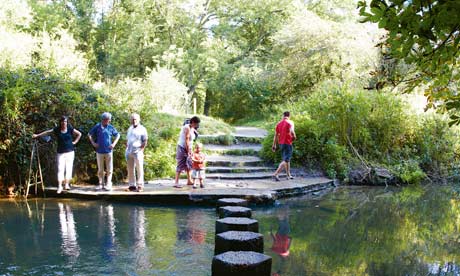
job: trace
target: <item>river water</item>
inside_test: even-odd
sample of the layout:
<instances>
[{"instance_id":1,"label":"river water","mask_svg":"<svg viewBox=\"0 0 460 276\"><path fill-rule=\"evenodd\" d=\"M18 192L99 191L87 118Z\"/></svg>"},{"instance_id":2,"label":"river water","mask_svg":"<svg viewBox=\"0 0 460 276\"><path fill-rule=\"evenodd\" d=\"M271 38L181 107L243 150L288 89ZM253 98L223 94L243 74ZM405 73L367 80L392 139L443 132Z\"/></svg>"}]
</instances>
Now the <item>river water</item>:
<instances>
[{"instance_id":1,"label":"river water","mask_svg":"<svg viewBox=\"0 0 460 276\"><path fill-rule=\"evenodd\" d=\"M272 275L460 275L460 188L453 186L430 186L426 187L394 188L341 187L327 193L282 200L272 207L254 207L254 218L260 222L260 232L264 235L265 253L273 257ZM214 208L193 208L71 200L46 199L23 201L0 200L0 275L175 275L194 276L211 275L211 264L214 248L214 231L216 216Z\"/></svg>"}]
</instances>

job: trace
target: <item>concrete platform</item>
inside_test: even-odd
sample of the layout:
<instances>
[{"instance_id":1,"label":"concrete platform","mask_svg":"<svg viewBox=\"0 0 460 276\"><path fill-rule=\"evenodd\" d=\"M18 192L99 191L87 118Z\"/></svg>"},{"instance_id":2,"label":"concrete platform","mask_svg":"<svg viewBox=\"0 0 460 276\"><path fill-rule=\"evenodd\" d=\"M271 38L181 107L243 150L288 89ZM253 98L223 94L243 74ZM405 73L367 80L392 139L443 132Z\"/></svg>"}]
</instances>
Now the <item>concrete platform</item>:
<instances>
[{"instance_id":1,"label":"concrete platform","mask_svg":"<svg viewBox=\"0 0 460 276\"><path fill-rule=\"evenodd\" d=\"M126 192L127 185L115 185L112 191L102 191L96 190L94 185L85 185L73 186L71 190L57 195L55 187L46 187L46 196L81 199L119 201L137 203L167 204L180 205L215 205L218 199L226 197L234 197L247 199L252 204L273 204L278 198L300 195L334 187L333 180L322 177L300 177L292 180L283 179L278 182L270 180L207 180L204 188L193 189L192 186L184 186L179 189L173 187L174 180L163 180L149 181L145 186L143 192ZM181 183L185 183L185 179L181 179Z\"/></svg>"}]
</instances>

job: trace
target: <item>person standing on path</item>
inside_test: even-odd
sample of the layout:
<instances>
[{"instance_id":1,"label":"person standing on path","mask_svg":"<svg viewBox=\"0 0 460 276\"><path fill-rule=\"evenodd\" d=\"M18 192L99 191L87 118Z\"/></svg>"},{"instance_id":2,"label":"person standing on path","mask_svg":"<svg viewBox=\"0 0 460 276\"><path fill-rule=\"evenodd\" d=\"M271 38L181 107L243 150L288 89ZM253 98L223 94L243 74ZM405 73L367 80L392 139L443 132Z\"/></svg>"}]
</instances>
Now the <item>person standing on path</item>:
<instances>
[{"instance_id":1,"label":"person standing on path","mask_svg":"<svg viewBox=\"0 0 460 276\"><path fill-rule=\"evenodd\" d=\"M57 165L58 173L57 171L58 186L57 193L60 194L63 190L63 185L65 185L64 190L70 190L70 182L72 178L73 163L75 155L74 145L77 144L81 137L81 132L75 129L70 125L68 123L68 117L63 115L60 119L60 126L42 132L38 134L33 134L32 137L33 139L50 134L54 134L57 138ZM73 139L75 136L75 140Z\"/></svg>"},{"instance_id":2,"label":"person standing on path","mask_svg":"<svg viewBox=\"0 0 460 276\"><path fill-rule=\"evenodd\" d=\"M294 122L290 120L290 111L283 112L283 119L276 125L274 138L272 146L272 152L276 151L277 143L281 149L282 161L273 175L274 181L280 181L278 174L284 169L285 169L288 179L294 179L290 172L290 161L292 157L293 149L292 143L296 139L296 135L294 129Z\"/></svg>"},{"instance_id":3,"label":"person standing on path","mask_svg":"<svg viewBox=\"0 0 460 276\"><path fill-rule=\"evenodd\" d=\"M95 125L89 132L88 137L91 143L96 150L99 184L97 188L98 190L103 189L110 191L112 188L113 160L113 150L120 138L120 135L116 129L110 124L112 116L109 112L104 112L101 116L101 122ZM106 175L107 179L104 187L104 165L105 163ZM112 142L112 137L115 139Z\"/></svg>"},{"instance_id":4,"label":"person standing on path","mask_svg":"<svg viewBox=\"0 0 460 276\"><path fill-rule=\"evenodd\" d=\"M199 117L195 116L190 119L189 123L184 124L180 132L176 152L176 159L177 163L175 181L174 188L183 188L179 184L179 179L181 171L185 171L187 175L187 185L192 185L193 183L191 178L192 158L192 149L193 141L196 136L196 130L198 129L200 121Z\"/></svg>"},{"instance_id":5,"label":"person standing on path","mask_svg":"<svg viewBox=\"0 0 460 276\"><path fill-rule=\"evenodd\" d=\"M125 155L127 163L128 177L129 186L128 189L130 191L135 191L142 192L144 185L144 171L143 167L144 157L144 150L147 144L148 136L146 128L140 124L140 114L133 113L130 118L131 122L131 126L127 129L127 142ZM137 175L137 183L136 181L136 174ZM136 182L138 187L136 189Z\"/></svg>"}]
</instances>

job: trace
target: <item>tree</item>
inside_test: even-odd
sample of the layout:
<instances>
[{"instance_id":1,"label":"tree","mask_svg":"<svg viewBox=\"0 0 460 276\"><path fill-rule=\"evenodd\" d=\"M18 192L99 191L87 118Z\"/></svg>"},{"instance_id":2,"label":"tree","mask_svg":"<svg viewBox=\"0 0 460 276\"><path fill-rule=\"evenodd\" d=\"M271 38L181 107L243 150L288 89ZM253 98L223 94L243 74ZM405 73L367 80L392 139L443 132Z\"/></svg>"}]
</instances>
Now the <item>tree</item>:
<instances>
[{"instance_id":1,"label":"tree","mask_svg":"<svg viewBox=\"0 0 460 276\"><path fill-rule=\"evenodd\" d=\"M412 69L402 74L395 73L388 81L396 85L404 84L404 91L411 91L418 87L423 87L428 101L428 107L436 107L449 112L454 123L460 123L460 97L458 93L458 82L460 78L459 65L460 21L458 15L460 11L460 2L455 0L433 1L373 0L369 2L361 0L358 5L363 21L378 22L378 26L388 32L383 42L386 57L395 59L400 62L412 65Z\"/></svg>"}]
</instances>

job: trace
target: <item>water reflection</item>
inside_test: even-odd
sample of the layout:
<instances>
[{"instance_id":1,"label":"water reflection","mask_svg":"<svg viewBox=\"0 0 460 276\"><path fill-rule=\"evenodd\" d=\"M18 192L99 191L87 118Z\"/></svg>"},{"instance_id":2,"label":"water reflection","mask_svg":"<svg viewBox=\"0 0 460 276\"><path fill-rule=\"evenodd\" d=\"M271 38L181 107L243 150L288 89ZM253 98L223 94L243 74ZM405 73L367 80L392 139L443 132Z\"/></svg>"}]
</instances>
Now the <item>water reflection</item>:
<instances>
[{"instance_id":1,"label":"water reflection","mask_svg":"<svg viewBox=\"0 0 460 276\"><path fill-rule=\"evenodd\" d=\"M281 201L280 206L255 208L253 214L265 239L265 253L273 257L272 275L292 276L305 275L460 275L460 187L434 187L399 189L371 189L346 187L319 198L295 198ZM211 264L214 248L214 231L216 216L214 208L172 208L126 204L111 204L104 202L45 199L26 202L0 201L0 275L182 275L193 276L210 275Z\"/></svg>"},{"instance_id":2,"label":"water reflection","mask_svg":"<svg viewBox=\"0 0 460 276\"><path fill-rule=\"evenodd\" d=\"M291 231L289 221L289 206L285 205L277 209L275 213L277 218L278 223L276 233L273 233L273 227L270 228L270 234L272 241L271 251L277 254L277 257L273 259L272 274L274 276L279 276L284 275L285 270L287 265L287 259L289 256L292 239L290 235Z\"/></svg>"},{"instance_id":3,"label":"water reflection","mask_svg":"<svg viewBox=\"0 0 460 276\"><path fill-rule=\"evenodd\" d=\"M59 204L58 202L59 212L60 232L62 241L61 248L62 253L67 256L70 263L75 263L80 255L80 247L77 241L77 233L73 213L70 206L66 204L60 202Z\"/></svg>"},{"instance_id":4,"label":"water reflection","mask_svg":"<svg viewBox=\"0 0 460 276\"><path fill-rule=\"evenodd\" d=\"M132 241L132 247L131 249L134 255L134 264L137 270L146 270L150 268L150 262L149 251L147 247L146 240L146 224L145 209L142 207L133 207L130 212L131 237Z\"/></svg>"}]
</instances>

